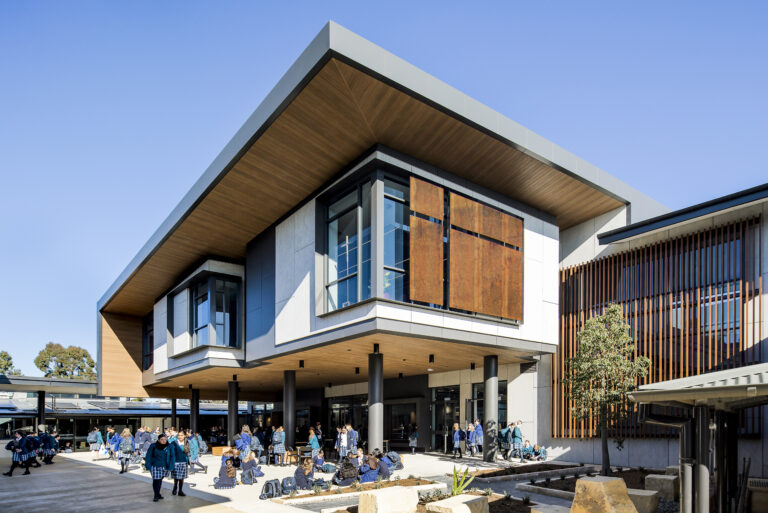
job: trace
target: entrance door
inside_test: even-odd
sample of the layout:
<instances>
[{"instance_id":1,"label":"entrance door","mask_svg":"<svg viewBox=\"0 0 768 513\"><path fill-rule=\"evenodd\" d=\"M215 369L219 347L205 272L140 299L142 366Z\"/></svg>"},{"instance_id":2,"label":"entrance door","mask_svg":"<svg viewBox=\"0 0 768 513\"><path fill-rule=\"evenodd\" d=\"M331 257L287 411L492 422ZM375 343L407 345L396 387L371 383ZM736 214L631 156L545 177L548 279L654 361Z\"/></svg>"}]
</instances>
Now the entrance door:
<instances>
[{"instance_id":1,"label":"entrance door","mask_svg":"<svg viewBox=\"0 0 768 513\"><path fill-rule=\"evenodd\" d=\"M451 451L452 429L454 423L460 423L459 410L459 385L451 387L441 387L432 389L432 430L433 434L432 443L433 450L440 451L447 453Z\"/></svg>"}]
</instances>

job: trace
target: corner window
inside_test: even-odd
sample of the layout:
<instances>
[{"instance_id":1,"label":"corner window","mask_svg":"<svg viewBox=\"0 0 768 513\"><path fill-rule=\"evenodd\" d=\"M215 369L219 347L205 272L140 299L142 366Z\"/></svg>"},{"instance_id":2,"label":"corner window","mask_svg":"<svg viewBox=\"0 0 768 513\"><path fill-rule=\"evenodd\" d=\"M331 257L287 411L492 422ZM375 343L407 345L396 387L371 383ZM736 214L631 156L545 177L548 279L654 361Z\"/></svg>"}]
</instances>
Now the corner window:
<instances>
[{"instance_id":1,"label":"corner window","mask_svg":"<svg viewBox=\"0 0 768 513\"><path fill-rule=\"evenodd\" d=\"M142 325L142 370L148 370L153 365L154 345L153 335L154 327L153 312L144 317Z\"/></svg>"},{"instance_id":2,"label":"corner window","mask_svg":"<svg viewBox=\"0 0 768 513\"><path fill-rule=\"evenodd\" d=\"M371 297L371 278L370 273L371 251L371 186L369 182L357 187L329 205L327 211L326 227L327 243L326 276L326 311L332 311Z\"/></svg>"},{"instance_id":3,"label":"corner window","mask_svg":"<svg viewBox=\"0 0 768 513\"><path fill-rule=\"evenodd\" d=\"M193 340L192 345L197 346L209 345L229 347L239 347L239 334L238 311L240 300L240 283L217 276L211 276L194 284L190 289L191 305L191 332Z\"/></svg>"},{"instance_id":4,"label":"corner window","mask_svg":"<svg viewBox=\"0 0 768 513\"><path fill-rule=\"evenodd\" d=\"M383 293L385 298L401 301L408 301L409 236L409 208L408 204L409 192L409 186L385 178L384 183L384 218L383 222L384 244L383 252L384 256L383 267Z\"/></svg>"}]
</instances>

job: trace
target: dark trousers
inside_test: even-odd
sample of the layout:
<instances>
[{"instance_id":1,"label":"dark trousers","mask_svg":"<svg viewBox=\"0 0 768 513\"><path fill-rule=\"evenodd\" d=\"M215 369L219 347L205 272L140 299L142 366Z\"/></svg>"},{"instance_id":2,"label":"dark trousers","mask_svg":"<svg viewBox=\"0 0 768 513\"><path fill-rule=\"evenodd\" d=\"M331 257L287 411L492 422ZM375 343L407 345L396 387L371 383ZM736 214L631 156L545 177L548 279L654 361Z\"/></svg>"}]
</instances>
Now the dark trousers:
<instances>
[{"instance_id":1,"label":"dark trousers","mask_svg":"<svg viewBox=\"0 0 768 513\"><path fill-rule=\"evenodd\" d=\"M462 456L461 447L460 443L453 445L453 454L454 458L458 453L458 457L461 458Z\"/></svg>"}]
</instances>

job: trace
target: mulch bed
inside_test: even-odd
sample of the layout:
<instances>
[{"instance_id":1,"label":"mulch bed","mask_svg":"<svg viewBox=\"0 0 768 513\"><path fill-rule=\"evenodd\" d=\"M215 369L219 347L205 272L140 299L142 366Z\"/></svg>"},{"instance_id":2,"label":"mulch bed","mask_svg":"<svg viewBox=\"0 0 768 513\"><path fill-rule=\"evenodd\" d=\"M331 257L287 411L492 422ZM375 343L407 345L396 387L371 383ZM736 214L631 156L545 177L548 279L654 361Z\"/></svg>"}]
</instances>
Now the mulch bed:
<instances>
[{"instance_id":1,"label":"mulch bed","mask_svg":"<svg viewBox=\"0 0 768 513\"><path fill-rule=\"evenodd\" d=\"M610 477L619 477L623 478L626 484L627 488L636 489L645 489L645 477L650 474L657 473L649 470L630 469L632 470L613 471ZM565 479L553 478L548 482L536 482L534 486L537 486L564 491L575 492L576 480L572 476ZM598 473L593 474L598 476ZM579 477L585 477L583 475Z\"/></svg>"},{"instance_id":2,"label":"mulch bed","mask_svg":"<svg viewBox=\"0 0 768 513\"><path fill-rule=\"evenodd\" d=\"M517 466L508 466L501 469L491 469L479 470L474 473L475 477L480 477L484 478L511 475L527 474L533 472L540 472L554 470L559 470L569 468L575 468L579 465L558 465L542 463L536 463L532 464L525 464Z\"/></svg>"},{"instance_id":3,"label":"mulch bed","mask_svg":"<svg viewBox=\"0 0 768 513\"><path fill-rule=\"evenodd\" d=\"M530 513L530 508L533 503L526 505L521 501L516 499L509 498L496 494L488 497L489 507L489 513ZM344 509L337 510L332 513L358 513L358 506L351 506ZM417 507L417 513L426 513L426 504L420 502Z\"/></svg>"},{"instance_id":4,"label":"mulch bed","mask_svg":"<svg viewBox=\"0 0 768 513\"><path fill-rule=\"evenodd\" d=\"M297 499L303 499L311 497L316 497L332 495L343 493L360 492L375 489L386 488L394 486L416 486L432 484L434 482L424 479L420 479L402 478L404 479L384 481L377 483L367 483L359 485L352 485L340 488L332 484L330 490L306 494L298 494L292 497L287 495L280 498L286 500Z\"/></svg>"}]
</instances>

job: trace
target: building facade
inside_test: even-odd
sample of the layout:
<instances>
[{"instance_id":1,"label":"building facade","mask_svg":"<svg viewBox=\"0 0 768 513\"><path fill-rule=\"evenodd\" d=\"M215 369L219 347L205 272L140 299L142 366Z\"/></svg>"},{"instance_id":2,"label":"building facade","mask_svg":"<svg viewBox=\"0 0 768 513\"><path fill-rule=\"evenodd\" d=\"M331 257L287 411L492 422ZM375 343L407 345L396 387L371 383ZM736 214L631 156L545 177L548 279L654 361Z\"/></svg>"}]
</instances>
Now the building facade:
<instances>
[{"instance_id":1,"label":"building facade","mask_svg":"<svg viewBox=\"0 0 768 513\"><path fill-rule=\"evenodd\" d=\"M574 286L607 254L624 255L636 242L600 243L598 233L636 225L668 212L665 207L610 175L338 25L327 24L98 302L99 394L220 399L274 402L273 423L285 425L290 446L310 423L359 425L369 448L407 445L408 432L417 429L421 449L445 449L451 425L480 418L491 432L513 420L522 420L526 437L553 447L555 456L587 458L591 441L569 438L592 435L569 422L559 383L562 359L573 346L574 315L581 319L611 299L629 305L629 292L575 299ZM722 351L705 365L724 362ZM704 370L688 358L685 369Z\"/></svg>"}]
</instances>

